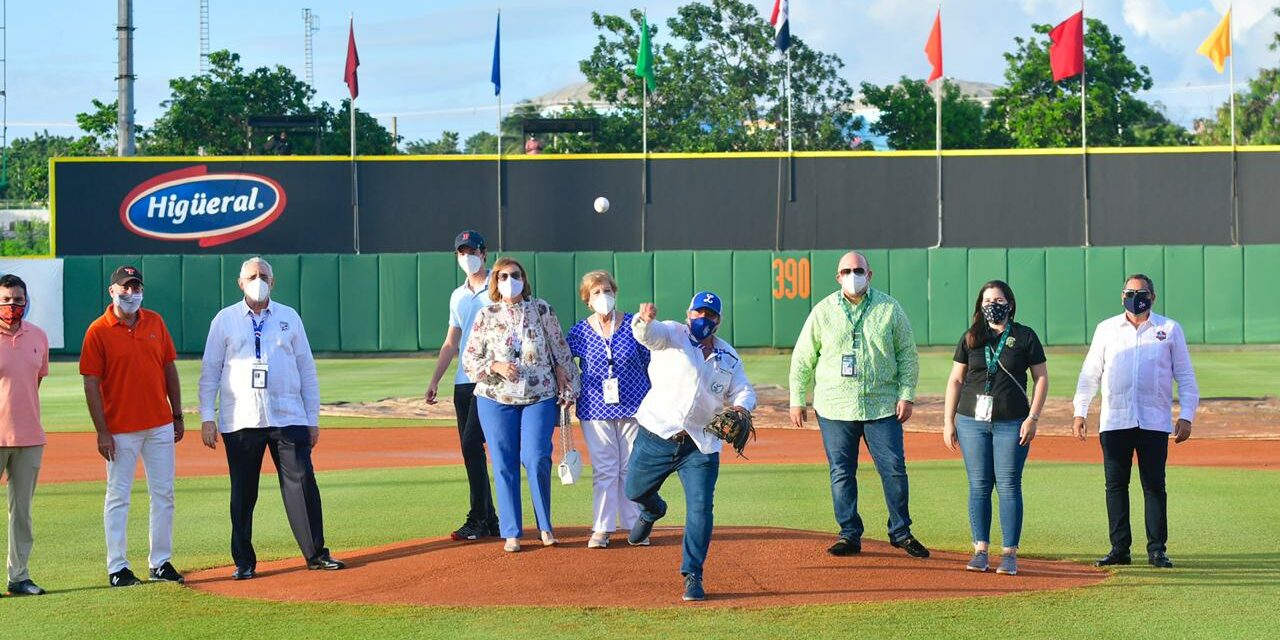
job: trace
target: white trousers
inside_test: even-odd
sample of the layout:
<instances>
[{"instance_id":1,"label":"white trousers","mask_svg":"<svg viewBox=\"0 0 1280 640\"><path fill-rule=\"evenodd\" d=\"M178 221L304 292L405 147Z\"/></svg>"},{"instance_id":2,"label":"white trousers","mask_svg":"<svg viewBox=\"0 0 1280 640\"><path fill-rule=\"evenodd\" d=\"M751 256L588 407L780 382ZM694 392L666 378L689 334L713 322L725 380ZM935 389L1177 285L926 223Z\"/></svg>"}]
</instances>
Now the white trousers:
<instances>
[{"instance_id":1,"label":"white trousers","mask_svg":"<svg viewBox=\"0 0 1280 640\"><path fill-rule=\"evenodd\" d=\"M633 419L612 420L583 420L581 424L591 460L594 510L595 519L593 527L594 532L614 532L618 526L627 531L635 524L638 517L638 506L626 498L625 483L629 460L640 425Z\"/></svg>"},{"instance_id":2,"label":"white trousers","mask_svg":"<svg viewBox=\"0 0 1280 640\"><path fill-rule=\"evenodd\" d=\"M171 560L174 510L175 448L173 424L131 433L113 435L115 450L114 460L107 462L107 482L104 512L108 574L130 567L127 557L127 530L132 487L138 459L142 458L149 494L150 519L149 526L149 568L157 568Z\"/></svg>"}]
</instances>

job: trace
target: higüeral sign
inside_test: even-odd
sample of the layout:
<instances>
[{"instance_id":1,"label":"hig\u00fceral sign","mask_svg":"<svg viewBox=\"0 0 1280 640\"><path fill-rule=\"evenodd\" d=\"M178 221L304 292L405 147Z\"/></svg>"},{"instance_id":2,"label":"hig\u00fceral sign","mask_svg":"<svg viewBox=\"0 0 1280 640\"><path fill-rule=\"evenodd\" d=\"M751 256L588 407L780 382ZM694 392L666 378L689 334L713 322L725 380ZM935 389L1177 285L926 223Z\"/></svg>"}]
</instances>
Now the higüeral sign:
<instances>
[{"instance_id":1,"label":"hig\u00fceral sign","mask_svg":"<svg viewBox=\"0 0 1280 640\"><path fill-rule=\"evenodd\" d=\"M240 172L210 172L205 164L158 175L138 185L125 197L120 206L120 220L128 230L143 237L168 241L197 241L200 247L212 247L254 234L273 223L284 211L287 199L284 190L278 182L265 176Z\"/></svg>"}]
</instances>

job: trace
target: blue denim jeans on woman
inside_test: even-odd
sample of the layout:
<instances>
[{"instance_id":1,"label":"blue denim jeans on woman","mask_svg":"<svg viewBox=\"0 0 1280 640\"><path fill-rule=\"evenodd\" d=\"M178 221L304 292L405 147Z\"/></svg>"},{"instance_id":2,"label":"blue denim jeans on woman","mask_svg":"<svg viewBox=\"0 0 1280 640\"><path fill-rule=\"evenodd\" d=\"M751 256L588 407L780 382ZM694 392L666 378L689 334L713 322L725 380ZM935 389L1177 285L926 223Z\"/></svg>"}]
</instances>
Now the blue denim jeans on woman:
<instances>
[{"instance_id":1,"label":"blue denim jeans on woman","mask_svg":"<svg viewBox=\"0 0 1280 640\"><path fill-rule=\"evenodd\" d=\"M888 513L888 536L891 541L898 542L910 536L909 489L905 463L902 424L893 416L867 421L846 421L829 419L817 416L830 469L831 487L836 520L840 528L839 537L857 541L861 539L865 527L858 511L858 491L856 474L860 441L865 438L869 452L881 479Z\"/></svg>"},{"instance_id":2,"label":"blue denim jeans on woman","mask_svg":"<svg viewBox=\"0 0 1280 640\"><path fill-rule=\"evenodd\" d=\"M522 464L526 471L537 524L541 531L552 531L550 509L552 437L558 408L554 397L529 405L507 405L482 397L476 397L477 409L493 466L500 531L504 538L522 538L522 506L520 480Z\"/></svg>"},{"instance_id":3,"label":"blue denim jeans on woman","mask_svg":"<svg viewBox=\"0 0 1280 640\"><path fill-rule=\"evenodd\" d=\"M1019 445L1022 420L1018 419L982 422L963 415L956 415L957 433L967 472L970 487L968 505L973 542L989 542L992 517L992 493L993 485L998 494L1004 548L1015 548L1019 546L1023 515L1023 503L1021 487L1023 469L1029 453L1029 446Z\"/></svg>"},{"instance_id":4,"label":"blue denim jeans on woman","mask_svg":"<svg viewBox=\"0 0 1280 640\"><path fill-rule=\"evenodd\" d=\"M661 438L641 426L634 444L625 485L626 497L640 506L639 519L652 523L663 517L668 507L657 492L672 472L677 473L684 490L686 501L686 513L681 574L701 577L711 539L713 524L713 499L720 461L719 453L703 454L690 438L679 444Z\"/></svg>"}]
</instances>

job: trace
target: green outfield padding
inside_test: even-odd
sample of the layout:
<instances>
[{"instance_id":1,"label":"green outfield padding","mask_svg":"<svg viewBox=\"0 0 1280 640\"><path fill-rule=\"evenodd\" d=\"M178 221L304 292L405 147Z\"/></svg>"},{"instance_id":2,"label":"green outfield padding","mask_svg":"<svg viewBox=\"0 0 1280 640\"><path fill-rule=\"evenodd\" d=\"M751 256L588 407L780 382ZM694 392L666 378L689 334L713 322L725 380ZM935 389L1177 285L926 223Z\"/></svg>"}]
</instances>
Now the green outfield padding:
<instances>
[{"instance_id":1,"label":"green outfield padding","mask_svg":"<svg viewBox=\"0 0 1280 640\"><path fill-rule=\"evenodd\" d=\"M1277 294L1277 280L1280 273L1280 245L1254 245L1244 247L1244 342L1249 343L1273 343L1280 342L1280 298Z\"/></svg>"},{"instance_id":2,"label":"green outfield padding","mask_svg":"<svg viewBox=\"0 0 1280 640\"><path fill-rule=\"evenodd\" d=\"M1005 249L991 248L978 248L968 250L968 270L967 287L968 297L970 304L977 296L978 288L983 284L991 280L1001 280L1008 283L1012 272L1009 267L1008 253Z\"/></svg>"},{"instance_id":3,"label":"green outfield padding","mask_svg":"<svg viewBox=\"0 0 1280 640\"><path fill-rule=\"evenodd\" d=\"M1204 246L1169 246L1164 248L1165 278L1159 297L1164 301L1165 315L1180 323L1189 343L1203 343L1205 339L1205 301Z\"/></svg>"},{"instance_id":4,"label":"green outfield padding","mask_svg":"<svg viewBox=\"0 0 1280 640\"><path fill-rule=\"evenodd\" d=\"M418 312L416 289L417 269L417 254L380 254L377 263L378 303L378 351L416 351L419 347L417 338Z\"/></svg>"},{"instance_id":5,"label":"green outfield padding","mask_svg":"<svg viewBox=\"0 0 1280 640\"><path fill-rule=\"evenodd\" d=\"M967 309L973 300L968 291L967 272L967 250L958 248L938 248L929 250L929 342L919 340L920 344L954 344L969 325L969 314Z\"/></svg>"},{"instance_id":6,"label":"green outfield padding","mask_svg":"<svg viewBox=\"0 0 1280 640\"><path fill-rule=\"evenodd\" d=\"M244 261L253 256L244 254L227 254L222 256L220 281L221 303L224 308L243 299L243 293L238 284L239 272Z\"/></svg>"},{"instance_id":7,"label":"green outfield padding","mask_svg":"<svg viewBox=\"0 0 1280 640\"><path fill-rule=\"evenodd\" d=\"M1206 342L1220 344L1240 344L1244 342L1244 270L1243 249L1238 246L1205 246L1204 251L1204 293Z\"/></svg>"},{"instance_id":8,"label":"green outfield padding","mask_svg":"<svg viewBox=\"0 0 1280 640\"><path fill-rule=\"evenodd\" d=\"M567 332L580 317L585 317L587 309L579 302L578 293L580 279L575 273L575 262L573 253L555 252L537 253L536 260L537 272L540 276L538 287L538 297L551 304L560 322L562 331Z\"/></svg>"},{"instance_id":9,"label":"green outfield padding","mask_svg":"<svg viewBox=\"0 0 1280 640\"><path fill-rule=\"evenodd\" d=\"M379 350L379 320L378 255L340 255L339 260L339 289L340 301L339 318L341 350L349 352L369 352Z\"/></svg>"},{"instance_id":10,"label":"green outfield padding","mask_svg":"<svg viewBox=\"0 0 1280 640\"><path fill-rule=\"evenodd\" d=\"M654 301L662 318L680 320L684 318L685 310L694 292L693 278L694 266L692 251L654 252ZM635 308L628 308L624 311L635 313Z\"/></svg>"},{"instance_id":11,"label":"green outfield padding","mask_svg":"<svg viewBox=\"0 0 1280 640\"><path fill-rule=\"evenodd\" d=\"M733 295L735 316L733 345L739 348L773 346L773 321L771 309L773 283L770 277L771 251L735 251L733 257Z\"/></svg>"},{"instance_id":12,"label":"green outfield padding","mask_svg":"<svg viewBox=\"0 0 1280 640\"><path fill-rule=\"evenodd\" d=\"M722 299L722 321L716 335L736 345L735 333L737 309L732 298L733 284L733 252L725 250L709 250L694 252L694 268L693 287L694 291L710 291L715 293ZM673 319L684 320L689 301L685 300L679 309L667 311L659 309L661 316Z\"/></svg>"},{"instance_id":13,"label":"green outfield padding","mask_svg":"<svg viewBox=\"0 0 1280 640\"><path fill-rule=\"evenodd\" d=\"M784 252L770 254L771 272L772 336L770 344L776 346L789 346L794 344L810 310L812 296L810 271L812 266L808 252Z\"/></svg>"},{"instance_id":14,"label":"green outfield padding","mask_svg":"<svg viewBox=\"0 0 1280 640\"><path fill-rule=\"evenodd\" d=\"M300 260L298 254L276 254L263 257L271 266L274 283L271 293L272 300L298 310L301 295L300 272Z\"/></svg>"},{"instance_id":15,"label":"green outfield padding","mask_svg":"<svg viewBox=\"0 0 1280 640\"><path fill-rule=\"evenodd\" d=\"M102 272L103 264L101 258L94 256L67 256L63 262L63 295L64 353L79 354L85 333L89 325L102 314L106 306L105 299L105 277ZM40 304L39 297L41 292L29 292L33 304Z\"/></svg>"},{"instance_id":16,"label":"green outfield padding","mask_svg":"<svg viewBox=\"0 0 1280 640\"><path fill-rule=\"evenodd\" d=\"M1086 272L1086 291L1085 298L1088 335L1091 340L1094 329L1101 320L1124 312L1121 300L1121 295L1124 285L1123 279L1126 275L1124 249L1120 247L1092 247L1085 250Z\"/></svg>"},{"instance_id":17,"label":"green outfield padding","mask_svg":"<svg viewBox=\"0 0 1280 640\"><path fill-rule=\"evenodd\" d=\"M147 308L160 314L164 319L176 349L183 344L182 295L182 278L181 257L172 255L149 255L143 257L139 266L145 277L145 287L144 304Z\"/></svg>"},{"instance_id":18,"label":"green outfield padding","mask_svg":"<svg viewBox=\"0 0 1280 640\"><path fill-rule=\"evenodd\" d=\"M583 251L572 253L574 260L574 266L575 288L583 275L593 270L604 270L612 273L614 269L614 253L610 251Z\"/></svg>"},{"instance_id":19,"label":"green outfield padding","mask_svg":"<svg viewBox=\"0 0 1280 640\"><path fill-rule=\"evenodd\" d=\"M441 347L448 328L450 296L461 278L452 274L460 276L464 273L458 268L454 254L442 252L416 254L416 277L417 333L419 348L426 350L437 350Z\"/></svg>"},{"instance_id":20,"label":"green outfield padding","mask_svg":"<svg viewBox=\"0 0 1280 640\"><path fill-rule=\"evenodd\" d=\"M341 350L339 314L341 307L338 256L334 254L305 254L300 256L300 303L299 312L304 321L308 338L314 352L332 352Z\"/></svg>"},{"instance_id":21,"label":"green outfield padding","mask_svg":"<svg viewBox=\"0 0 1280 640\"><path fill-rule=\"evenodd\" d=\"M872 274L872 279L869 286L888 292L892 287L890 250L880 249L860 249L859 251L866 259ZM829 287L828 291L834 291L841 286L835 280L835 266L830 271L828 278ZM846 253L842 251L840 255Z\"/></svg>"},{"instance_id":22,"label":"green outfield padding","mask_svg":"<svg viewBox=\"0 0 1280 640\"><path fill-rule=\"evenodd\" d=\"M202 353L212 319L222 308L220 297L221 257L216 255L190 255L181 257L182 268L181 283L182 305L181 314L182 334L183 338L181 342L175 341L178 351L186 353Z\"/></svg>"},{"instance_id":23,"label":"green outfield padding","mask_svg":"<svg viewBox=\"0 0 1280 640\"><path fill-rule=\"evenodd\" d=\"M1043 286L1045 299L1045 334L1040 336L1046 344L1086 344L1092 337L1093 325L1087 323L1086 304L1086 266L1084 249L1072 247L1045 248L1045 277Z\"/></svg>"},{"instance_id":24,"label":"green outfield padding","mask_svg":"<svg viewBox=\"0 0 1280 640\"><path fill-rule=\"evenodd\" d=\"M1046 339L1046 255L1044 249L1011 249L1007 251L1008 283L1014 292L1017 304L1016 321L1033 329L1043 344ZM971 295L976 299L978 289L972 288Z\"/></svg>"},{"instance_id":25,"label":"green outfield padding","mask_svg":"<svg viewBox=\"0 0 1280 640\"><path fill-rule=\"evenodd\" d=\"M618 307L625 310L634 311L642 302L654 302L654 255L650 253L628 252L619 252L614 254L614 275L619 287L619 294L616 303ZM673 317L672 310L659 307L659 312L662 318L669 319ZM683 318L682 312L679 317Z\"/></svg>"},{"instance_id":26,"label":"green outfield padding","mask_svg":"<svg viewBox=\"0 0 1280 640\"><path fill-rule=\"evenodd\" d=\"M1166 296L1162 294L1167 290L1167 282L1165 276L1164 246L1137 246L1125 248L1125 267L1126 275L1140 273L1147 275L1155 283L1157 294L1153 309L1155 313L1165 315L1165 308Z\"/></svg>"},{"instance_id":27,"label":"green outfield padding","mask_svg":"<svg viewBox=\"0 0 1280 640\"><path fill-rule=\"evenodd\" d=\"M810 252L811 267L810 272L810 308L838 289L840 285L834 280L839 260L846 251L838 250L816 250ZM887 276L889 272L887 258L884 262L873 267L876 273L871 286L887 291L889 281Z\"/></svg>"},{"instance_id":28,"label":"green outfield padding","mask_svg":"<svg viewBox=\"0 0 1280 640\"><path fill-rule=\"evenodd\" d=\"M915 341L919 345L930 344L930 327L929 320L930 310L929 287L929 255L926 249L898 249L889 253L888 260L890 276L888 291L900 304L908 315L913 331ZM875 273L871 286L884 290L885 284L881 279L879 270L872 264L872 269ZM950 340L950 336L942 336L942 341Z\"/></svg>"}]
</instances>

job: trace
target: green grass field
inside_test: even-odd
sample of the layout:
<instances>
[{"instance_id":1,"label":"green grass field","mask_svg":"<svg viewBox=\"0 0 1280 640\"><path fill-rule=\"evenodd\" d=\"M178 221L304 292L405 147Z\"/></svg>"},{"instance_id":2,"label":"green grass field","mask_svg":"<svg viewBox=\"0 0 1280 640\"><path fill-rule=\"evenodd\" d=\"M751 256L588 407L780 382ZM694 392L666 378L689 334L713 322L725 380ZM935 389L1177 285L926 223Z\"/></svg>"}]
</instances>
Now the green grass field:
<instances>
[{"instance_id":1,"label":"green grass field","mask_svg":"<svg viewBox=\"0 0 1280 640\"><path fill-rule=\"evenodd\" d=\"M434 357L410 358L324 359L318 360L322 401L362 402L382 399L422 396L435 364ZM1204 347L1193 349L1193 360L1202 397L1280 396L1280 351L1264 348L1246 350ZM51 363L51 371L42 388L43 418L48 431L91 431L76 361ZM1051 396L1069 397L1074 393L1075 383L1084 354L1082 348L1059 348L1049 350ZM951 350L927 349L921 352L921 376L917 393L924 395L941 395L951 367ZM748 375L754 383L787 386L789 354L745 354ZM179 362L184 404L190 412L198 405L197 387L200 364L198 360L186 359ZM409 425L418 426L440 426L432 421L411 422L348 418L325 418L322 423L326 426L372 427ZM452 368L442 381L439 394L447 396L452 394Z\"/></svg>"}]
</instances>

